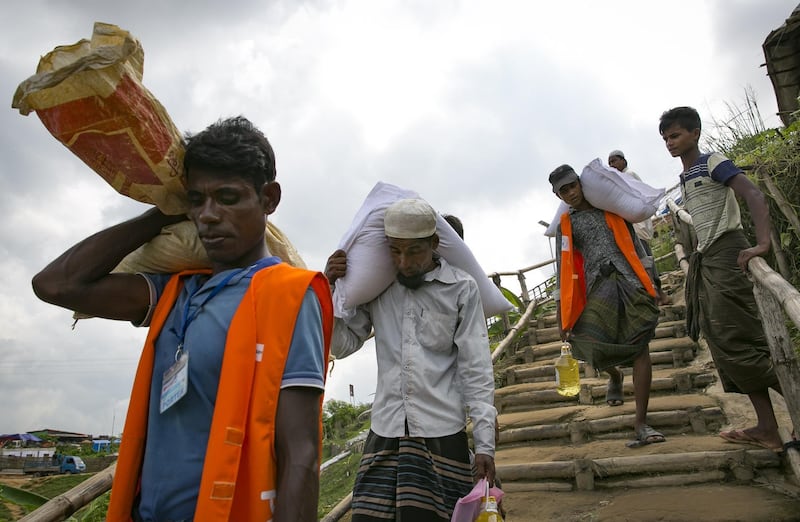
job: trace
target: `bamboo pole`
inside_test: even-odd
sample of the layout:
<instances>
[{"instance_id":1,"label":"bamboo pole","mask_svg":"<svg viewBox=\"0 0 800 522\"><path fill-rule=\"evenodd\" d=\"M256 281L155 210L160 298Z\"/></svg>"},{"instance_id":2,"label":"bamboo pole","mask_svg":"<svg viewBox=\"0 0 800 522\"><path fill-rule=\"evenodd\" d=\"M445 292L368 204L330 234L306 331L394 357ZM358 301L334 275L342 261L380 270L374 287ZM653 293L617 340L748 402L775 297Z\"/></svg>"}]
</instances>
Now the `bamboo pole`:
<instances>
[{"instance_id":1,"label":"bamboo pole","mask_svg":"<svg viewBox=\"0 0 800 522\"><path fill-rule=\"evenodd\" d=\"M753 278L754 292L761 316L775 368L790 417L795 428L800 427L800 367L784 318L783 309L797 327L800 328L800 293L770 268L763 259L757 257L750 260L749 267Z\"/></svg>"},{"instance_id":2,"label":"bamboo pole","mask_svg":"<svg viewBox=\"0 0 800 522\"><path fill-rule=\"evenodd\" d=\"M338 522L350 509L352 501L352 492L351 492L343 499L325 516L319 522Z\"/></svg>"},{"instance_id":3,"label":"bamboo pole","mask_svg":"<svg viewBox=\"0 0 800 522\"><path fill-rule=\"evenodd\" d=\"M551 259L546 261L535 264L512 272L494 272L488 275L489 279L496 275L501 276L515 276L521 273L527 272L533 270L544 267L555 262L555 259Z\"/></svg>"},{"instance_id":4,"label":"bamboo pole","mask_svg":"<svg viewBox=\"0 0 800 522\"><path fill-rule=\"evenodd\" d=\"M770 226L770 240L772 247L772 249L779 272L783 278L787 280L791 278L791 272L788 260L785 252L782 247L780 238L774 226Z\"/></svg>"},{"instance_id":5,"label":"bamboo pole","mask_svg":"<svg viewBox=\"0 0 800 522\"><path fill-rule=\"evenodd\" d=\"M549 300L545 300L539 304L535 301L530 302L524 314L513 327L510 328L506 336L498 345L492 353L492 361L494 364L513 342L515 340L518 333L523 331L527 328L531 318L537 308Z\"/></svg>"},{"instance_id":6,"label":"bamboo pole","mask_svg":"<svg viewBox=\"0 0 800 522\"><path fill-rule=\"evenodd\" d=\"M751 260L748 267L753 277L759 281L776 299L796 326L800 329L800 292L778 274L772 270L769 266L762 258L756 257Z\"/></svg>"},{"instance_id":7,"label":"bamboo pole","mask_svg":"<svg viewBox=\"0 0 800 522\"><path fill-rule=\"evenodd\" d=\"M786 198L780 189L773 180L771 175L762 168L757 168L756 173L763 182L768 192L775 201L778 207L790 223L795 235L800 240L800 218Z\"/></svg>"},{"instance_id":8,"label":"bamboo pole","mask_svg":"<svg viewBox=\"0 0 800 522\"><path fill-rule=\"evenodd\" d=\"M54 498L19 520L19 522L55 522L62 521L110 489L112 484L116 466L116 462L68 491Z\"/></svg>"}]
</instances>

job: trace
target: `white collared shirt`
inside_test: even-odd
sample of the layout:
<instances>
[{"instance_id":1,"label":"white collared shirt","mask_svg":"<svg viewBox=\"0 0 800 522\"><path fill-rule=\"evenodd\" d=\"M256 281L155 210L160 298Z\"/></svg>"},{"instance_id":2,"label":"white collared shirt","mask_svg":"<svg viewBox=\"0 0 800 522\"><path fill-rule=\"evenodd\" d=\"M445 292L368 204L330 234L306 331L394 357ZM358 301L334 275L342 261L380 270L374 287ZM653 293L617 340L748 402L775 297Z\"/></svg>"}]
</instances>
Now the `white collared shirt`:
<instances>
[{"instance_id":1,"label":"white collared shirt","mask_svg":"<svg viewBox=\"0 0 800 522\"><path fill-rule=\"evenodd\" d=\"M494 406L494 378L485 320L477 284L467 273L439 259L440 266L425 274L425 284L414 290L405 287L396 281L374 300L357 308L355 316L347 320L336 318L331 346L332 354L341 359L361 348L374 326L378 377L378 383L371 416L371 429L381 437L395 438L405 435L405 424L407 420L409 435L415 437L440 437L454 434L465 428L467 412L473 423L473 437L476 453L494 456L494 429L496 414Z\"/></svg>"}]
</instances>

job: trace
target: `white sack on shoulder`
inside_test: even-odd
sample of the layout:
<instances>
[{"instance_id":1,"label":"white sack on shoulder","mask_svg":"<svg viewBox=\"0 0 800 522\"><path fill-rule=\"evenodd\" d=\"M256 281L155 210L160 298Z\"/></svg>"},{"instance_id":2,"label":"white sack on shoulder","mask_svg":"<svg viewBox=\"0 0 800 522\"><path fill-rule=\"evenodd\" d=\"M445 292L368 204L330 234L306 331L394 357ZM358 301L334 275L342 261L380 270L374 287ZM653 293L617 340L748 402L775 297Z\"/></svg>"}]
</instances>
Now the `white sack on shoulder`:
<instances>
[{"instance_id":1,"label":"white sack on shoulder","mask_svg":"<svg viewBox=\"0 0 800 522\"><path fill-rule=\"evenodd\" d=\"M580 176L580 180L584 196L589 203L596 208L615 213L627 221L633 223L644 221L654 215L665 193L665 189L654 188L640 180L603 165L598 157L585 167ZM551 237L555 236L562 215L570 209L562 200L544 235Z\"/></svg>"},{"instance_id":2,"label":"white sack on shoulder","mask_svg":"<svg viewBox=\"0 0 800 522\"><path fill-rule=\"evenodd\" d=\"M337 247L347 252L347 275L336 282L333 297L335 316L345 318L352 317L357 306L371 301L380 295L395 279L396 271L390 255L383 225L383 216L386 208L397 200L420 197L418 193L379 181L369 193ZM443 217L437 214L437 233L440 238L439 254L451 264L467 272L476 280L480 292L485 316L490 317L511 309L513 305L507 301L498 288L490 281L470 250Z\"/></svg>"},{"instance_id":3,"label":"white sack on shoulder","mask_svg":"<svg viewBox=\"0 0 800 522\"><path fill-rule=\"evenodd\" d=\"M569 211L569 206L565 202L561 201L558 207L554 216L544 233L547 237L556 237L558 227L560 223L561 216Z\"/></svg>"},{"instance_id":4,"label":"white sack on shoulder","mask_svg":"<svg viewBox=\"0 0 800 522\"><path fill-rule=\"evenodd\" d=\"M636 223L649 218L655 214L659 203L665 193L665 188L657 189L631 176L626 175L613 168L605 167L598 157L584 168L580 178L585 197L594 207L615 213L632 223Z\"/></svg>"}]
</instances>

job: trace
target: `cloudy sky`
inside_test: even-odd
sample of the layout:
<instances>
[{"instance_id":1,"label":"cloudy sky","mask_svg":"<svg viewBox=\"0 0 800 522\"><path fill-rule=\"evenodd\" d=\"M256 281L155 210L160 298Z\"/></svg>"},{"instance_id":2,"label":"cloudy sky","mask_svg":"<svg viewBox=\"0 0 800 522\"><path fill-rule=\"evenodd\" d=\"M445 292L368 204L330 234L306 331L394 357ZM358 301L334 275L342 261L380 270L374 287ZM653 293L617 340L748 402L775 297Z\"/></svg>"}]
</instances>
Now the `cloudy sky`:
<instances>
[{"instance_id":1,"label":"cloudy sky","mask_svg":"<svg viewBox=\"0 0 800 522\"><path fill-rule=\"evenodd\" d=\"M94 21L110 22L130 31L145 49L144 85L161 101L180 130L197 132L220 117L244 114L266 132L275 149L284 198L272 220L288 235L310 267L322 270L364 197L378 180L416 190L441 212L458 214L465 223L467 241L486 272L515 270L550 258L550 246L538 221L550 221L558 205L545 179L552 169L565 161L578 168L618 147L625 151L632 168L654 187L674 186L680 162L667 155L657 131L658 115L672 106L693 105L707 122L728 116L726 104L742 104L745 88L752 88L767 127L780 125L761 47L769 32L779 27L797 4L794 0L675 0L671 2L564 0L558 2L371 0L137 2L14 0L5 3L0 24L0 90L8 108L0 112L1 206L4 223L0 239L0 433L50 428L98 434L122 430L130 387L144 331L106 320L85 320L71 331L71 313L36 300L29 279L51 259L88 234L147 209L115 192L51 136L34 114L24 117L9 107L16 85L34 73L39 57L56 47L90 37ZM337 363L329 382L328 397L349 401L348 385L353 383L357 402L369 402L375 386L374 353L368 349ZM536 284L549 273L533 275Z\"/></svg>"}]
</instances>

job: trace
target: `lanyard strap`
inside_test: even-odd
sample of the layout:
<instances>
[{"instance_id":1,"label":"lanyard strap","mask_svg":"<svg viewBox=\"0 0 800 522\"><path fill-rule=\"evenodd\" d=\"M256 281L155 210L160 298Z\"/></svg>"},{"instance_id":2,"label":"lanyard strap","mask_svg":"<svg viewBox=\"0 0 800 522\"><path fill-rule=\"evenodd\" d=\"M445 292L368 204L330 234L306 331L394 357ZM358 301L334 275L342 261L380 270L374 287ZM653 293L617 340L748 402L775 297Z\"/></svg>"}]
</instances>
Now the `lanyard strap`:
<instances>
[{"instance_id":1,"label":"lanyard strap","mask_svg":"<svg viewBox=\"0 0 800 522\"><path fill-rule=\"evenodd\" d=\"M178 347L176 355L176 361L182 351L187 331L189 326L196 318L202 309L209 301L220 293L228 284L233 277L247 271L245 277L252 274L261 269L276 264L280 262L279 258L273 256L264 258L252 265L238 270L234 270L215 286L212 290L197 307L192 315L190 315L190 306L193 296L202 289L203 285L200 285L186 300L183 312L180 332L178 334Z\"/></svg>"}]
</instances>

